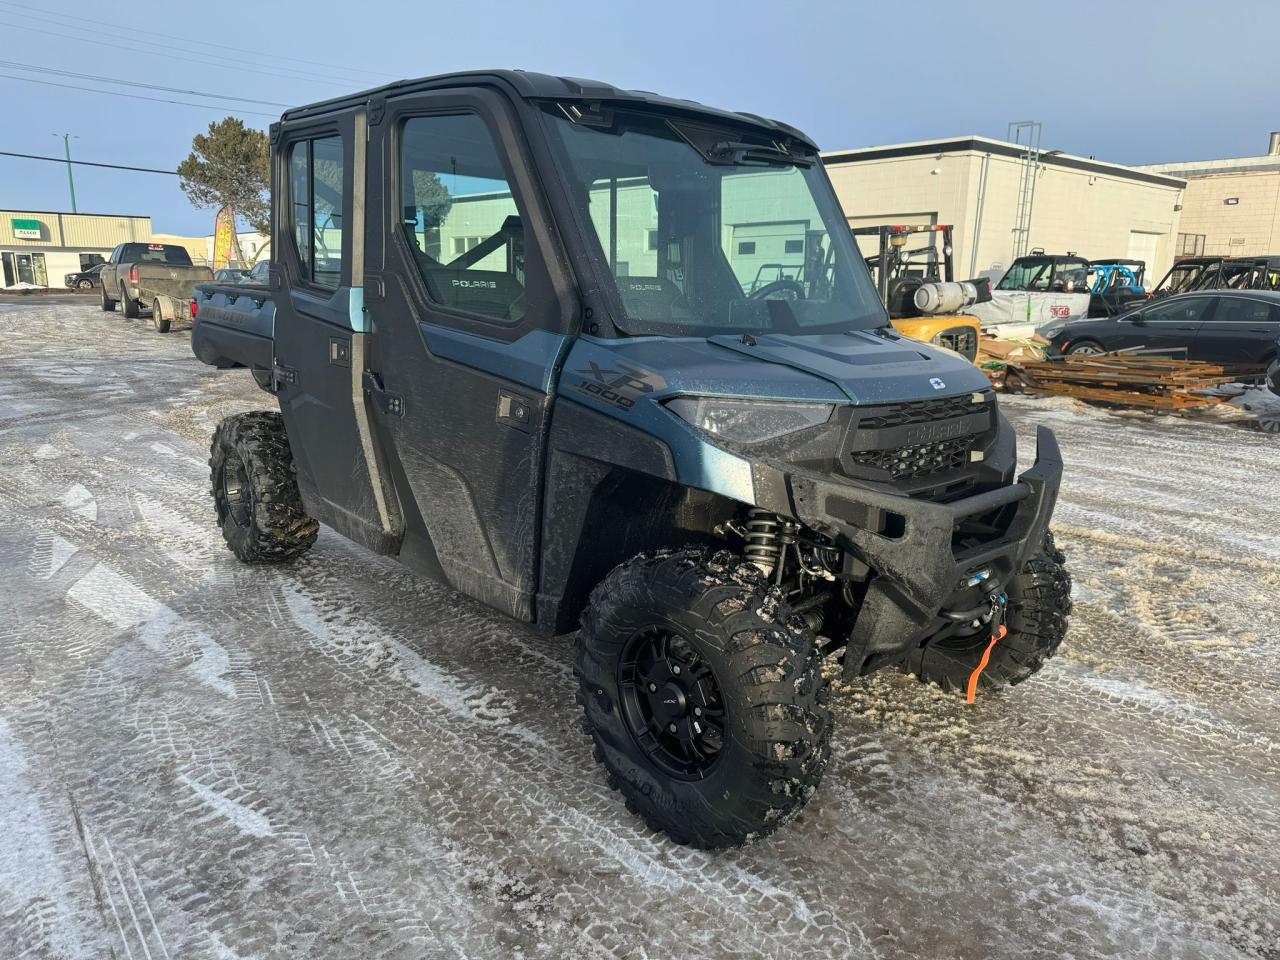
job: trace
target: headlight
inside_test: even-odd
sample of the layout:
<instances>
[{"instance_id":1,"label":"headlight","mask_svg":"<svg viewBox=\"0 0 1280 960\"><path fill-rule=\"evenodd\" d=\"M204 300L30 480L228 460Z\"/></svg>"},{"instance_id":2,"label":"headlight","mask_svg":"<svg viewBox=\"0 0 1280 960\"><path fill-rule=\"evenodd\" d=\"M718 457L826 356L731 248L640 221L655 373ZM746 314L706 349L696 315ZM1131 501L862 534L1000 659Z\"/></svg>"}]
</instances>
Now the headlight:
<instances>
[{"instance_id":1,"label":"headlight","mask_svg":"<svg viewBox=\"0 0 1280 960\"><path fill-rule=\"evenodd\" d=\"M694 426L714 436L736 443L752 443L771 439L827 422L834 408L834 404L742 400L699 397L677 397L666 402L667 409Z\"/></svg>"}]
</instances>

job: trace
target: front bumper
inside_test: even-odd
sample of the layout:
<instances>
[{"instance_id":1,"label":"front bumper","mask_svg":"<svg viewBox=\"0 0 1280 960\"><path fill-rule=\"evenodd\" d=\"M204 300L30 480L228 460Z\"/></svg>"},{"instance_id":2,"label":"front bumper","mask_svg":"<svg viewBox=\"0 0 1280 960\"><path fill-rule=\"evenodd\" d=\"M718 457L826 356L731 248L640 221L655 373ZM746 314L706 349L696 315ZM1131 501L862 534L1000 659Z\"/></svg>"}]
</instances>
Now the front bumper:
<instances>
[{"instance_id":1,"label":"front bumper","mask_svg":"<svg viewBox=\"0 0 1280 960\"><path fill-rule=\"evenodd\" d=\"M788 471L783 476L790 514L812 529L828 536L866 562L875 572L850 636L845 661L846 676L868 672L901 655L937 630L940 612L967 606L962 602L968 579L986 570L992 583L1006 584L1041 547L1057 498L1064 463L1053 430L1038 426L1035 464L1011 484L948 503L937 503L863 488L831 477ZM954 534L962 521L978 517L997 517L996 536L986 536L978 546L956 547Z\"/></svg>"}]
</instances>

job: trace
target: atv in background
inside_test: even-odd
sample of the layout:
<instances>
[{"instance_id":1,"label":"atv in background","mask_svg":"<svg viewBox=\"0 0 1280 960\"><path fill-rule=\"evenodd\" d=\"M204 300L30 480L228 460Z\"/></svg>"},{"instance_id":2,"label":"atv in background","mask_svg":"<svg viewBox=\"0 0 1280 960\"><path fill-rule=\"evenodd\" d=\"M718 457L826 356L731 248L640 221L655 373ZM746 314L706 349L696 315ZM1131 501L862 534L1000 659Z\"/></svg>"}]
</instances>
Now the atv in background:
<instances>
[{"instance_id":1,"label":"atv in background","mask_svg":"<svg viewBox=\"0 0 1280 960\"><path fill-rule=\"evenodd\" d=\"M985 327L1004 337L1028 337L1037 333L1047 337L1064 323L1087 316L1091 300L1088 282L1089 261L1073 254L1051 255L1038 250L1029 255L1017 258L996 285L989 303L977 305L971 309Z\"/></svg>"},{"instance_id":2,"label":"atv in background","mask_svg":"<svg viewBox=\"0 0 1280 960\"><path fill-rule=\"evenodd\" d=\"M886 304L894 329L914 339L953 350L972 362L976 358L981 329L977 318L962 311L974 304L990 301L991 297L989 280L982 278L959 283L955 282L951 225L879 225L853 228L854 238L875 238L875 251L865 258L882 301ZM908 250L907 244L914 238L922 237L929 242L923 246Z\"/></svg>"},{"instance_id":3,"label":"atv in background","mask_svg":"<svg viewBox=\"0 0 1280 960\"><path fill-rule=\"evenodd\" d=\"M1280 290L1280 257L1265 257L1190 257L1179 260L1153 289L1149 297L1156 298L1194 291L1220 289Z\"/></svg>"},{"instance_id":4,"label":"atv in background","mask_svg":"<svg viewBox=\"0 0 1280 960\"><path fill-rule=\"evenodd\" d=\"M1090 261L1088 279L1090 293L1089 318L1116 316L1147 299L1148 295L1143 285L1145 273L1145 262L1137 260L1110 259Z\"/></svg>"},{"instance_id":5,"label":"atv in background","mask_svg":"<svg viewBox=\"0 0 1280 960\"><path fill-rule=\"evenodd\" d=\"M231 415L216 428L211 449L213 512L230 549L246 563L289 561L316 543L318 522L541 631L574 631L576 696L595 756L632 811L680 843L722 848L770 833L796 815L817 790L831 751L824 660L850 680L891 668L967 696L1028 679L1059 649L1071 610L1070 579L1048 529L1064 467L1052 430L1039 426L1034 464L1019 475L1015 436L984 373L955 353L902 337L892 328L811 139L786 124L589 81L512 71L458 74L397 84L288 111L271 129L273 259L269 286L215 285L197 291L192 350L207 364L248 367L281 410ZM759 283L761 263L787 263L790 253L804 270Z\"/></svg>"}]
</instances>

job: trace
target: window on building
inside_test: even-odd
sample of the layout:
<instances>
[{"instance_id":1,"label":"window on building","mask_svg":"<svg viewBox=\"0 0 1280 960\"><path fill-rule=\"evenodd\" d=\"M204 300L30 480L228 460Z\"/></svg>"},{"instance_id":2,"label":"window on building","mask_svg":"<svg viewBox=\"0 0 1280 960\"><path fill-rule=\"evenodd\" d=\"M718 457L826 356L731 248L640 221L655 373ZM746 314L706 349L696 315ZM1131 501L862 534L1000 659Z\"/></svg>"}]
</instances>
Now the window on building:
<instances>
[{"instance_id":1,"label":"window on building","mask_svg":"<svg viewBox=\"0 0 1280 960\"><path fill-rule=\"evenodd\" d=\"M87 271L100 264L104 263L105 259L102 255L94 253L81 253L79 256L80 268L82 272Z\"/></svg>"},{"instance_id":2,"label":"window on building","mask_svg":"<svg viewBox=\"0 0 1280 960\"><path fill-rule=\"evenodd\" d=\"M1204 252L1206 235L1199 234L1179 233L1177 241L1177 256L1202 256Z\"/></svg>"},{"instance_id":3,"label":"window on building","mask_svg":"<svg viewBox=\"0 0 1280 960\"><path fill-rule=\"evenodd\" d=\"M402 229L413 250L415 263L432 303L494 320L516 322L524 317L526 231L497 147L483 119L474 113L450 116L414 117L405 122L401 141Z\"/></svg>"},{"instance_id":4,"label":"window on building","mask_svg":"<svg viewBox=\"0 0 1280 960\"><path fill-rule=\"evenodd\" d=\"M48 286L45 256L43 253L4 252L1 256L4 287L22 283L38 286Z\"/></svg>"},{"instance_id":5,"label":"window on building","mask_svg":"<svg viewBox=\"0 0 1280 960\"><path fill-rule=\"evenodd\" d=\"M470 236L466 237L453 237L453 254L456 256L463 254L473 249L486 238L482 236Z\"/></svg>"},{"instance_id":6,"label":"window on building","mask_svg":"<svg viewBox=\"0 0 1280 960\"><path fill-rule=\"evenodd\" d=\"M804 254L804 241L800 239L785 240L784 249L786 254Z\"/></svg>"},{"instance_id":7,"label":"window on building","mask_svg":"<svg viewBox=\"0 0 1280 960\"><path fill-rule=\"evenodd\" d=\"M291 228L304 281L335 290L340 284L345 229L343 212L346 189L342 139L336 136L297 142L290 149Z\"/></svg>"},{"instance_id":8,"label":"window on building","mask_svg":"<svg viewBox=\"0 0 1280 960\"><path fill-rule=\"evenodd\" d=\"M739 242L737 249L738 255L754 255L756 251L756 244L752 241L746 241L742 242Z\"/></svg>"},{"instance_id":9,"label":"window on building","mask_svg":"<svg viewBox=\"0 0 1280 960\"><path fill-rule=\"evenodd\" d=\"M648 230L647 247L648 251L656 251L658 248L658 232L656 229Z\"/></svg>"}]
</instances>

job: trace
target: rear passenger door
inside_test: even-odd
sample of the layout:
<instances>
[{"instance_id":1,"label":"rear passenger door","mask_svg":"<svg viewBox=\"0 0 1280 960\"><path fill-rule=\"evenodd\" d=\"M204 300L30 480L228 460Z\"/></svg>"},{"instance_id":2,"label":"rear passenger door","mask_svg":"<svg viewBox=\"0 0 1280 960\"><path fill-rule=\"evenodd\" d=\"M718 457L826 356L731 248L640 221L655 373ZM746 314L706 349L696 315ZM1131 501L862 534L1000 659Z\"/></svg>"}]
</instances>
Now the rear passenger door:
<instances>
[{"instance_id":1,"label":"rear passenger door","mask_svg":"<svg viewBox=\"0 0 1280 960\"><path fill-rule=\"evenodd\" d=\"M1280 335L1280 311L1274 303L1246 296L1223 296L1215 298L1218 304L1212 316L1201 325L1194 342L1191 355L1192 359L1229 363L1252 364L1261 363L1266 356L1274 354L1276 340Z\"/></svg>"},{"instance_id":2,"label":"rear passenger door","mask_svg":"<svg viewBox=\"0 0 1280 960\"><path fill-rule=\"evenodd\" d=\"M364 114L362 108L284 124L273 142L274 251L273 300L275 305L274 382L289 437L305 506L312 515L354 540L384 554L396 550L400 531L379 476L371 440L366 406L361 400L361 360L367 344L366 320L362 307L361 270L364 170Z\"/></svg>"},{"instance_id":3,"label":"rear passenger door","mask_svg":"<svg viewBox=\"0 0 1280 960\"><path fill-rule=\"evenodd\" d=\"M371 104L370 189L365 304L373 329L372 369L380 396L377 415L404 509L406 532L402 558L517 618L533 618L545 437L553 400L553 381L577 308L540 186L530 177L524 137L510 104L494 92L476 88L406 95Z\"/></svg>"}]
</instances>

